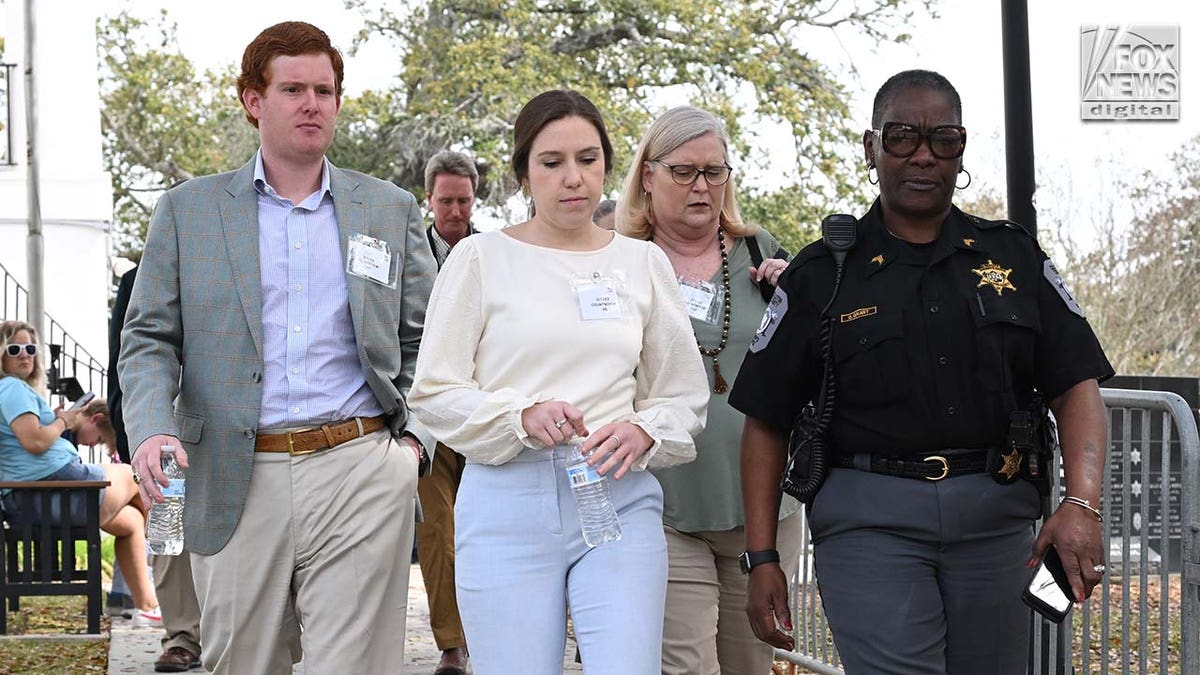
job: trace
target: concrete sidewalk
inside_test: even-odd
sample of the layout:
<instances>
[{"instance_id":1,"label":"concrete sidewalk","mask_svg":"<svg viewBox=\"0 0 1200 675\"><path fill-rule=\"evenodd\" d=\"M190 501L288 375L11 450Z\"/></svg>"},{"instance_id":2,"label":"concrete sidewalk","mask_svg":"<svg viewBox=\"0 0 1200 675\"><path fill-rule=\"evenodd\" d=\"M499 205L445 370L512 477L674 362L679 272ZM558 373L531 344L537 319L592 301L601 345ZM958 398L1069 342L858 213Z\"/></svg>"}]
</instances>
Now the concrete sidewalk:
<instances>
[{"instance_id":1,"label":"concrete sidewalk","mask_svg":"<svg viewBox=\"0 0 1200 675\"><path fill-rule=\"evenodd\" d=\"M431 675L438 662L440 654L433 640L429 622L429 612L424 585L419 566L412 565L410 576L404 675ZM153 664L160 652L161 629L132 629L129 620L114 617L112 621L108 671L109 675L146 675L154 673ZM582 673L581 667L573 662L575 647L573 640L568 639L564 660L563 672ZM192 672L204 672L201 667Z\"/></svg>"}]
</instances>

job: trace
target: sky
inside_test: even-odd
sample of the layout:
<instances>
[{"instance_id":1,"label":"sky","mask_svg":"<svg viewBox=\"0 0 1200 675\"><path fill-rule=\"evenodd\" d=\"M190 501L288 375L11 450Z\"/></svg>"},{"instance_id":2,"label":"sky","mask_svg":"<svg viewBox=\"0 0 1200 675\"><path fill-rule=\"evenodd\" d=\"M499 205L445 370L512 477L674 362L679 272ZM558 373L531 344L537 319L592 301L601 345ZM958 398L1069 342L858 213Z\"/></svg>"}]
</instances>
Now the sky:
<instances>
[{"instance_id":1,"label":"sky","mask_svg":"<svg viewBox=\"0 0 1200 675\"><path fill-rule=\"evenodd\" d=\"M1034 145L1039 181L1039 220L1060 219L1074 237L1084 243L1091 242L1100 213L1114 203L1118 219L1127 216L1127 202L1118 190L1119 179L1166 167L1166 156L1200 133L1200 2L1153 0L1116 2L1108 0L1029 1ZM938 18L920 18L911 26L912 40L906 44L876 44L848 29L810 29L805 36L812 54L841 74L850 91L852 118L868 128L874 90L892 73L908 68L928 68L945 74L961 93L969 141L965 164L973 176L973 184L962 196L969 197L977 190L1004 194L1003 73L999 0L945 0L937 5ZM1180 118L1170 122L1082 122L1080 112L1081 25L1162 24L1179 26ZM200 67L218 67L238 61L242 47L264 27L281 20L302 19L322 27L345 52L362 23L359 14L336 0L297 2L290 0L207 0L200 2L169 0L98 0L99 12L110 15L127 8L137 16L150 16L165 8L177 22L181 50ZM347 94L390 86L398 69L396 53L387 41L375 38L347 60ZM750 179L768 185L792 166L791 141L781 129L765 129L762 145L772 148L770 170ZM683 101L663 100L664 107Z\"/></svg>"}]
</instances>

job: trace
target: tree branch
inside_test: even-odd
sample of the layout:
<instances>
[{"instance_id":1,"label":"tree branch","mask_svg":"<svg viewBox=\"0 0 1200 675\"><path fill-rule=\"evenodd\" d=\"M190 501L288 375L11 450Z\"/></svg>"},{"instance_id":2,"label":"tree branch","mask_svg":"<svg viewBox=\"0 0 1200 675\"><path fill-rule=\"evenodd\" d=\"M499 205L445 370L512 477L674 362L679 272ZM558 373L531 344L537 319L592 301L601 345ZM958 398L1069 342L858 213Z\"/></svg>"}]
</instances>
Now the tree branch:
<instances>
[{"instance_id":1,"label":"tree branch","mask_svg":"<svg viewBox=\"0 0 1200 675\"><path fill-rule=\"evenodd\" d=\"M170 183L193 178L194 174L180 167L171 159L161 160L153 156L145 150L138 140L126 132L122 125L115 121L102 106L101 115L104 125L116 135L126 151L142 165L170 179Z\"/></svg>"}]
</instances>

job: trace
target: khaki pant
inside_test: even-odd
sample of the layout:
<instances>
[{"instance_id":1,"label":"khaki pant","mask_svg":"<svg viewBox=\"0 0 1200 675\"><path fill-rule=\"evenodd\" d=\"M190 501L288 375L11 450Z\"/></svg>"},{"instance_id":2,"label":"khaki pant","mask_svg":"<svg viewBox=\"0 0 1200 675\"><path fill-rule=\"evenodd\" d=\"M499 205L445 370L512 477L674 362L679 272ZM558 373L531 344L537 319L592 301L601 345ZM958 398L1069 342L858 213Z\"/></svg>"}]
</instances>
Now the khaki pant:
<instances>
[{"instance_id":1,"label":"khaki pant","mask_svg":"<svg viewBox=\"0 0 1200 675\"><path fill-rule=\"evenodd\" d=\"M200 610L193 581L189 554L185 551L178 556L154 555L152 564L156 593L161 607L164 633L161 643L164 651L174 647L181 647L196 655L201 654L200 633Z\"/></svg>"},{"instance_id":2,"label":"khaki pant","mask_svg":"<svg viewBox=\"0 0 1200 675\"><path fill-rule=\"evenodd\" d=\"M439 442L436 449L429 474L419 479L417 489L424 515L424 521L415 527L420 566L424 580L430 611L430 622L438 649L442 651L467 646L455 594L454 512L456 497L466 463L465 458Z\"/></svg>"},{"instance_id":3,"label":"khaki pant","mask_svg":"<svg viewBox=\"0 0 1200 675\"><path fill-rule=\"evenodd\" d=\"M746 613L746 596L749 577L741 572L738 559L745 549L745 533L742 527L726 531L683 533L665 526L668 549L669 571L663 638L662 671L665 675L769 675L773 660L773 648L755 638ZM799 558L801 516L798 512L779 521L777 539L782 568L789 577L795 569Z\"/></svg>"},{"instance_id":4,"label":"khaki pant","mask_svg":"<svg viewBox=\"0 0 1200 675\"><path fill-rule=\"evenodd\" d=\"M289 675L303 653L300 673L392 673L402 669L414 511L417 459L406 445L394 443L385 429L329 450L290 458L287 454L255 453L248 498L232 538L222 550L212 555L190 554L200 604L204 668L220 675Z\"/></svg>"}]
</instances>

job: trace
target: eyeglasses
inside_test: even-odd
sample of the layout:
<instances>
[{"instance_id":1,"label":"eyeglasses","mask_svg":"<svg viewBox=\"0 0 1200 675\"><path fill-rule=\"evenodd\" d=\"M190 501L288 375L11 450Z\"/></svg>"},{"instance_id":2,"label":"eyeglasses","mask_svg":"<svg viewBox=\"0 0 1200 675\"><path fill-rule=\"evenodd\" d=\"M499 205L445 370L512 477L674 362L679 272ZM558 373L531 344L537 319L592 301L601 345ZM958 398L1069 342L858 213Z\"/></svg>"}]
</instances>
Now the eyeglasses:
<instances>
[{"instance_id":1,"label":"eyeglasses","mask_svg":"<svg viewBox=\"0 0 1200 675\"><path fill-rule=\"evenodd\" d=\"M37 353L38 345L34 344L8 344L6 350L9 357L18 357L23 349L28 356L35 356Z\"/></svg>"},{"instance_id":2,"label":"eyeglasses","mask_svg":"<svg viewBox=\"0 0 1200 675\"><path fill-rule=\"evenodd\" d=\"M963 156L966 142L966 131L964 127L956 125L940 125L926 131L911 125L895 122L884 123L882 130L870 130L881 138L884 152L897 158L907 158L916 153L922 143L927 139L933 156L940 159L953 159Z\"/></svg>"},{"instance_id":3,"label":"eyeglasses","mask_svg":"<svg viewBox=\"0 0 1200 675\"><path fill-rule=\"evenodd\" d=\"M683 164L672 165L657 159L651 161L666 167L675 183L682 186L689 186L695 183L699 176L703 174L708 185L717 186L723 185L731 178L732 168L727 165L713 166L702 169L693 165Z\"/></svg>"}]
</instances>

